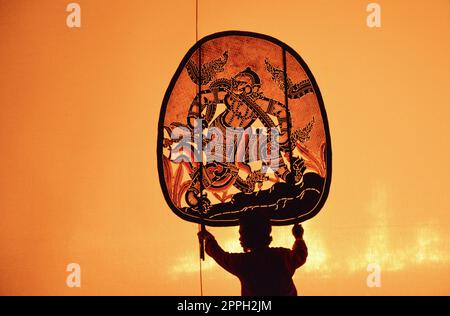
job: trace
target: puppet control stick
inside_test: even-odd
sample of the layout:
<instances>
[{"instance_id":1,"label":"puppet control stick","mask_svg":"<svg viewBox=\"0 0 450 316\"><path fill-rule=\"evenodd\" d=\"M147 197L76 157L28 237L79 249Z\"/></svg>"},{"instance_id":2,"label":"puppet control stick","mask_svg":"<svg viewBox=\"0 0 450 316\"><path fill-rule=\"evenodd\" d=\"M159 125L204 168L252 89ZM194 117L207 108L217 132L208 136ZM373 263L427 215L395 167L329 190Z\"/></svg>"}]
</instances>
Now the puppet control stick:
<instances>
[{"instance_id":1,"label":"puppet control stick","mask_svg":"<svg viewBox=\"0 0 450 316\"><path fill-rule=\"evenodd\" d=\"M205 259L205 245L204 238L200 238L199 240L200 246L200 259L204 261ZM204 232L206 231L205 224L202 222L199 226L201 233L202 231L202 236L204 236ZM205 198L206 196L206 194L202 194L201 197L201 198ZM203 211L202 213L202 218L203 216ZM203 209L202 207L201 210Z\"/></svg>"},{"instance_id":2,"label":"puppet control stick","mask_svg":"<svg viewBox=\"0 0 450 316\"><path fill-rule=\"evenodd\" d=\"M205 249L204 240L202 237L200 240L199 238L200 248L200 259L204 261L205 259ZM205 225L203 224L202 224L198 226L200 226L200 231L203 233L205 230Z\"/></svg>"}]
</instances>

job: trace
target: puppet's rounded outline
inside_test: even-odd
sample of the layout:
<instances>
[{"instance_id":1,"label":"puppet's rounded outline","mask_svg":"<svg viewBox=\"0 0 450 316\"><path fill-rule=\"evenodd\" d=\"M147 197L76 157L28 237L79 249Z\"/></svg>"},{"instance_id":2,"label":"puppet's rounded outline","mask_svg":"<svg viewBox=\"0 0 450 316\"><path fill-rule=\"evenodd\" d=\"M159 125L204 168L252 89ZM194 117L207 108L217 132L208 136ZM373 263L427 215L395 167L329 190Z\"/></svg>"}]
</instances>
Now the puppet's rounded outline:
<instances>
[{"instance_id":1,"label":"puppet's rounded outline","mask_svg":"<svg viewBox=\"0 0 450 316\"><path fill-rule=\"evenodd\" d=\"M157 149L157 164L160 186L164 196L165 200L173 212L179 217L186 221L213 226L221 227L238 225L238 219L226 220L216 220L188 215L176 207L170 198L166 184L164 180L163 159L163 148L162 144L164 135L164 121L167 106L174 87L187 62L196 50L205 43L211 40L223 37L238 36L256 38L268 41L281 47L285 52L290 54L302 67L311 83L317 98L324 128L326 145L325 150L326 168L326 177L321 195L317 203L311 210L304 214L292 218L281 220L276 220L272 219L271 223L276 226L290 225L308 220L318 214L324 205L328 197L331 183L332 165L331 156L332 158L331 141L327 115L321 93L314 76L305 62L299 54L287 44L273 37L264 34L246 31L224 31L211 34L204 37L195 43L184 56L170 82L163 99L158 122Z\"/></svg>"}]
</instances>

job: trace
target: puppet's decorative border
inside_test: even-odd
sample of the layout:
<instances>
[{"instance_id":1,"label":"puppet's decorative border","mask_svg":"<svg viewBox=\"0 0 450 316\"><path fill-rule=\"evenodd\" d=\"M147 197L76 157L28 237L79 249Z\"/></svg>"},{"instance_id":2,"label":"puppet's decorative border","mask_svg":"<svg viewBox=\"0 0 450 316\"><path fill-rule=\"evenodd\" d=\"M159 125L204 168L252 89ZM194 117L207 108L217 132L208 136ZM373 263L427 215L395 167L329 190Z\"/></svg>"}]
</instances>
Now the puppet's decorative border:
<instances>
[{"instance_id":1,"label":"puppet's decorative border","mask_svg":"<svg viewBox=\"0 0 450 316\"><path fill-rule=\"evenodd\" d=\"M327 171L322 193L316 205L308 212L297 217L284 220L272 220L272 224L277 226L288 225L305 221L315 216L322 208L328 196L331 183L332 166L331 161L332 154L331 145L331 141L327 117L321 93L313 75L307 65L297 52L289 46L277 39L267 35L252 32L242 31L225 31L209 35L199 40L185 55L172 78L170 83L166 91L161 107L158 124L157 153L157 163L160 185L165 199L171 209L175 214L183 219L188 221L211 226L233 226L238 225L238 220L217 220L205 218L204 219L190 216L180 211L173 203L170 197L164 180L163 161L163 149L162 145L164 134L164 122L167 105L173 89L180 75L193 53L205 43L214 39L229 36L240 36L258 38L271 42L279 46L286 52L290 53L302 67L310 80L318 101L324 128L326 144L325 155Z\"/></svg>"}]
</instances>

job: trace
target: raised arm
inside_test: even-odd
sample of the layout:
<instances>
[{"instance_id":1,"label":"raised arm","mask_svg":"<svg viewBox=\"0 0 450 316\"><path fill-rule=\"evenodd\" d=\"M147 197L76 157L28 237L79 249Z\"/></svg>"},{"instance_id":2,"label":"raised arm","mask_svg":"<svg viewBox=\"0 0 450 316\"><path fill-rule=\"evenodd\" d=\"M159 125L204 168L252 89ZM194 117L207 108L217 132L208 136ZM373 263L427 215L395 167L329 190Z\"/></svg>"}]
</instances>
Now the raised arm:
<instances>
[{"instance_id":1,"label":"raised arm","mask_svg":"<svg viewBox=\"0 0 450 316\"><path fill-rule=\"evenodd\" d=\"M308 254L308 250L305 242L303 239L303 235L304 231L302 226L298 224L295 224L292 230L292 232L295 238L295 241L293 247L291 251L291 262L292 266L296 269L303 265L306 261Z\"/></svg>"},{"instance_id":2,"label":"raised arm","mask_svg":"<svg viewBox=\"0 0 450 316\"><path fill-rule=\"evenodd\" d=\"M200 231L198 234L200 240L203 238L205 242L205 249L206 253L210 256L223 268L229 272L235 275L239 275L240 267L240 254L236 253L229 253L223 250L219 245L212 234L205 230L206 231Z\"/></svg>"}]
</instances>

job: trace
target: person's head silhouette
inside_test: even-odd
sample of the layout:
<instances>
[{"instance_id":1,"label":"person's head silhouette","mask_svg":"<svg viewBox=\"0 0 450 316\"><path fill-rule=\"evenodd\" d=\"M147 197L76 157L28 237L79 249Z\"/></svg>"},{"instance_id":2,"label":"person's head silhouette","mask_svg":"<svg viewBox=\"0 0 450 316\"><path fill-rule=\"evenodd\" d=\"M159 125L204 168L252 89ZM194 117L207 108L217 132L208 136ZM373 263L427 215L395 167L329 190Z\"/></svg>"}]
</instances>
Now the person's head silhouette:
<instances>
[{"instance_id":1,"label":"person's head silhouette","mask_svg":"<svg viewBox=\"0 0 450 316\"><path fill-rule=\"evenodd\" d=\"M272 240L271 233L271 225L269 217L264 214L265 213L252 211L244 213L241 217L239 222L240 224L239 232L240 234L240 242L245 252L254 251L254 250L263 249L268 247Z\"/></svg>"}]
</instances>

